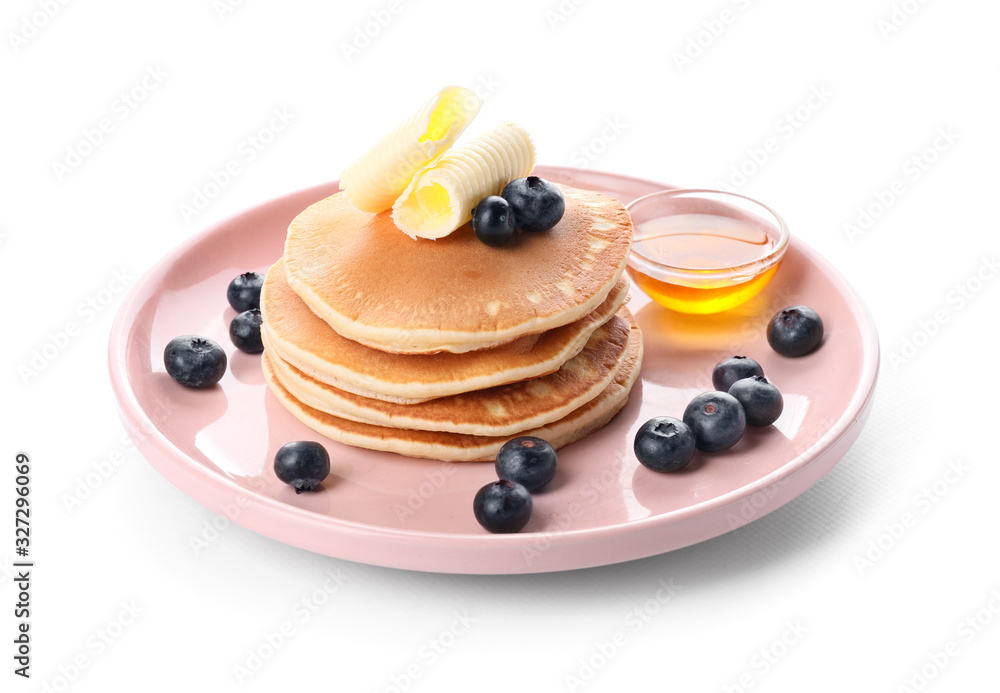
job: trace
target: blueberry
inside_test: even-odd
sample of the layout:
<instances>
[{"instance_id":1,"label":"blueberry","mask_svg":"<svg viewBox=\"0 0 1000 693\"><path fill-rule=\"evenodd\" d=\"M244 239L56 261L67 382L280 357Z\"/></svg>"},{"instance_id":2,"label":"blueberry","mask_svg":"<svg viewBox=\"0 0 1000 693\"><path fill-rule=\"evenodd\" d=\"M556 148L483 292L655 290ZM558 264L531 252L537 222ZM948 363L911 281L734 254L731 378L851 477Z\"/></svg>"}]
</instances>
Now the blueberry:
<instances>
[{"instance_id":1,"label":"blueberry","mask_svg":"<svg viewBox=\"0 0 1000 693\"><path fill-rule=\"evenodd\" d=\"M733 356L719 362L715 367L712 374L712 382L717 391L728 392L733 383L739 380L756 375L760 376L764 375L762 367L754 359L744 356Z\"/></svg>"},{"instance_id":2,"label":"blueberry","mask_svg":"<svg viewBox=\"0 0 1000 693\"><path fill-rule=\"evenodd\" d=\"M183 385L196 388L206 388L217 384L226 371L227 363L226 354L218 343L210 339L194 335L184 335L175 338L168 343L164 351L164 362L167 372L174 380Z\"/></svg>"},{"instance_id":3,"label":"blueberry","mask_svg":"<svg viewBox=\"0 0 1000 693\"><path fill-rule=\"evenodd\" d=\"M264 349L261 336L262 317L259 309L252 309L240 313L231 321L229 331L230 338L234 345L241 351L252 354L261 353Z\"/></svg>"},{"instance_id":4,"label":"blueberry","mask_svg":"<svg viewBox=\"0 0 1000 693\"><path fill-rule=\"evenodd\" d=\"M772 348L779 354L790 357L795 357L807 354L814 350L822 340L824 332L823 322L818 314L812 309L803 305L799 305L786 308L778 312L769 323L767 330L767 339Z\"/></svg>"},{"instance_id":5,"label":"blueberry","mask_svg":"<svg viewBox=\"0 0 1000 693\"><path fill-rule=\"evenodd\" d=\"M251 271L242 274L234 278L227 289L227 299L233 309L239 312L260 308L260 295L264 280L260 274Z\"/></svg>"},{"instance_id":6,"label":"blueberry","mask_svg":"<svg viewBox=\"0 0 1000 693\"><path fill-rule=\"evenodd\" d=\"M473 210L472 215L471 226L476 235L483 243L493 246L500 246L505 244L513 238L515 231L515 221L513 212L507 201L500 196L492 195L483 199Z\"/></svg>"},{"instance_id":7,"label":"blueberry","mask_svg":"<svg viewBox=\"0 0 1000 693\"><path fill-rule=\"evenodd\" d=\"M313 491L328 475L330 471L330 457L324 446L317 442L311 441L295 441L283 445L276 454L273 467L277 478L295 488L297 494L303 491Z\"/></svg>"},{"instance_id":8,"label":"blueberry","mask_svg":"<svg viewBox=\"0 0 1000 693\"><path fill-rule=\"evenodd\" d=\"M513 210L517 227L523 231L532 232L544 231L553 228L563 216L565 209L565 201L562 193L557 186L536 176L516 179L506 185L501 194Z\"/></svg>"},{"instance_id":9,"label":"blueberry","mask_svg":"<svg viewBox=\"0 0 1000 693\"><path fill-rule=\"evenodd\" d=\"M697 449L707 452L716 452L730 448L740 440L746 428L746 417L742 405L731 394L720 392L707 392L697 396L687 405L682 420L693 430Z\"/></svg>"},{"instance_id":10,"label":"blueberry","mask_svg":"<svg viewBox=\"0 0 1000 693\"><path fill-rule=\"evenodd\" d=\"M769 426L777 420L783 411L783 398L779 390L764 377L755 375L738 381L731 386L728 393L738 400L744 409L747 424L753 426Z\"/></svg>"},{"instance_id":11,"label":"blueberry","mask_svg":"<svg viewBox=\"0 0 1000 693\"><path fill-rule=\"evenodd\" d=\"M500 480L483 486L475 496L473 506L475 516L480 525L492 533L515 533L522 529L530 519L533 503L530 492L521 484L507 480Z\"/></svg>"},{"instance_id":12,"label":"blueberry","mask_svg":"<svg viewBox=\"0 0 1000 693\"><path fill-rule=\"evenodd\" d=\"M502 446L495 460L496 473L500 479L516 482L522 485L530 492L538 491L555 477L557 466L557 455L553 447L545 440L531 436L522 436L510 440Z\"/></svg>"},{"instance_id":13,"label":"blueberry","mask_svg":"<svg viewBox=\"0 0 1000 693\"><path fill-rule=\"evenodd\" d=\"M687 466L695 454L695 436L691 428L680 420L670 417L657 417L649 420L639 429L635 437L633 449L637 458L644 466L659 472L675 472Z\"/></svg>"}]
</instances>

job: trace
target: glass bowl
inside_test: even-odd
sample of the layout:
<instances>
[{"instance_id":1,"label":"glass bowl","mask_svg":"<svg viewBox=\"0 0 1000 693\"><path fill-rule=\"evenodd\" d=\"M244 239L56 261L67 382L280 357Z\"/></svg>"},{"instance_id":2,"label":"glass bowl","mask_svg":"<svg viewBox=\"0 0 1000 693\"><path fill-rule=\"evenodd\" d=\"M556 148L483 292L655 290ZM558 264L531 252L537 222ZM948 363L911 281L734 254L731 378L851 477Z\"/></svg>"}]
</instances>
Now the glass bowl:
<instances>
[{"instance_id":1,"label":"glass bowl","mask_svg":"<svg viewBox=\"0 0 1000 693\"><path fill-rule=\"evenodd\" d=\"M627 271L639 287L660 305L682 313L711 314L729 310L753 298L766 286L779 267L789 242L789 231L783 219L770 208L744 195L709 189L677 189L655 192L637 199L627 206L635 228Z\"/></svg>"}]
</instances>

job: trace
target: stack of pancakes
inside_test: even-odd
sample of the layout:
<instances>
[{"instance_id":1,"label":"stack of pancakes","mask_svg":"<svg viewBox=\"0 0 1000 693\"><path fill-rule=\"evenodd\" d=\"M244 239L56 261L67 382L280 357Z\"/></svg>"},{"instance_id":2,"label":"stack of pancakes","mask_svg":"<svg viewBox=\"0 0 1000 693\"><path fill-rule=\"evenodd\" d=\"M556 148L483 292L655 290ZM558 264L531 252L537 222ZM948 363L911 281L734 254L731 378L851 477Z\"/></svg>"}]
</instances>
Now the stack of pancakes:
<instances>
[{"instance_id":1,"label":"stack of pancakes","mask_svg":"<svg viewBox=\"0 0 1000 693\"><path fill-rule=\"evenodd\" d=\"M631 219L617 199L563 186L567 210L558 225L545 233L523 235L516 243L498 249L481 243L467 225L439 241L413 240L395 228L389 213L369 214L356 210L341 192L308 207L290 224L283 257L268 271L261 297L264 372L271 391L294 416L321 434L347 444L411 456L461 461L493 459L502 444L514 436L535 434L559 448L606 424L624 405L639 371L642 353L641 333L625 304L629 285L623 273L632 235Z\"/></svg>"}]
</instances>

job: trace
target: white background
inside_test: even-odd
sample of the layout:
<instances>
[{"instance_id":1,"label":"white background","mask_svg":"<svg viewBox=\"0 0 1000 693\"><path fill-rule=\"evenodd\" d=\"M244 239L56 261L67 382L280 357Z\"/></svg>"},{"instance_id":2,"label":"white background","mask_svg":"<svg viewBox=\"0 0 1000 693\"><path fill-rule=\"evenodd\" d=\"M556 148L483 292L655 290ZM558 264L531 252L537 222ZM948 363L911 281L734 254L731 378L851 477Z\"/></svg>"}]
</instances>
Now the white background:
<instances>
[{"instance_id":1,"label":"white background","mask_svg":"<svg viewBox=\"0 0 1000 693\"><path fill-rule=\"evenodd\" d=\"M999 289L988 264L997 252L999 5L989 2L726 0L705 3L400 1L290 2L166 2L5 0L1 14L0 274L3 278L1 525L0 690L38 690L387 690L411 664L421 675L408 690L580 690L614 690L902 690L923 667L929 690L983 690L996 685L1000 621L996 436L996 323ZM796 235L824 253L865 297L879 328L884 361L872 417L857 443L828 477L786 507L728 535L670 554L600 569L521 577L448 576L369 567L299 551L234 525L197 556L189 543L214 516L166 482L124 441L104 363L110 324L125 294L118 274L136 280L172 248L219 219L287 192L329 180L409 109L449 82L490 91L478 122L515 119L533 133L542 163L584 165L689 187L730 185L779 209ZM13 458L22 449L34 458L33 678L26 682L12 674ZM181 210L248 138L267 125L275 108L292 113L291 123L199 213L185 220ZM242 686L234 668L288 620L296 633ZM71 320L82 328L36 376L21 368ZM322 587L328 571L340 571L345 584L304 624L294 605ZM63 501L103 460L122 455L113 472L78 506ZM473 622L435 662L426 650L458 616ZM896 182L896 194L860 234L847 228ZM674 582L678 593L663 607L653 602L661 580ZM896 539L886 529L908 512L917 519ZM598 653L618 631L627 637L605 662ZM86 133L105 120L109 133L88 149ZM655 614L639 629L626 616L655 606ZM71 148L88 154L65 171ZM120 97L133 91L143 98L132 109ZM82 654L90 665L74 674L71 663ZM980 631L961 624L979 615ZM121 615L133 600L139 616ZM102 647L101 631L118 636Z\"/></svg>"}]
</instances>

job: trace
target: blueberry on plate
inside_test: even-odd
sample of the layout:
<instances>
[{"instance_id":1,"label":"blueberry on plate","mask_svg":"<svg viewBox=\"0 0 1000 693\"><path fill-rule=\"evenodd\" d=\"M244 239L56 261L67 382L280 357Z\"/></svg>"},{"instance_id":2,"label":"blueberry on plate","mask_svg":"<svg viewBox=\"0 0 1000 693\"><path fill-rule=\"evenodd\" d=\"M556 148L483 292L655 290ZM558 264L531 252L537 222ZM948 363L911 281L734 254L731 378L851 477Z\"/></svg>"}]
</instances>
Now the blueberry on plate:
<instances>
[{"instance_id":1,"label":"blueberry on plate","mask_svg":"<svg viewBox=\"0 0 1000 693\"><path fill-rule=\"evenodd\" d=\"M730 394L716 391L703 393L697 396L688 404L682 419L693 431L697 449L707 452L717 452L730 448L741 439L746 427L746 417L742 406L738 400Z\"/></svg>"},{"instance_id":2,"label":"blueberry on plate","mask_svg":"<svg viewBox=\"0 0 1000 693\"><path fill-rule=\"evenodd\" d=\"M507 480L499 480L482 487L476 494L473 504L474 513L479 524L492 533L514 533L520 531L528 522L532 513L533 501L530 492L521 484Z\"/></svg>"},{"instance_id":3,"label":"blueberry on plate","mask_svg":"<svg viewBox=\"0 0 1000 693\"><path fill-rule=\"evenodd\" d=\"M685 468L693 458L696 450L695 436L691 428L682 421L671 417L656 417L647 421L638 431L635 437L633 449L639 462L649 468L659 472L673 472Z\"/></svg>"},{"instance_id":4,"label":"blueberry on plate","mask_svg":"<svg viewBox=\"0 0 1000 693\"><path fill-rule=\"evenodd\" d=\"M713 385L717 391L728 392L730 388L736 381L756 375L760 377L764 375L762 367L754 359L744 356L731 356L718 363L713 370L712 377Z\"/></svg>"},{"instance_id":5,"label":"blueberry on plate","mask_svg":"<svg viewBox=\"0 0 1000 693\"><path fill-rule=\"evenodd\" d=\"M226 371L227 363L226 354L218 343L208 338L195 335L184 335L175 338L168 343L164 350L164 363L168 374L177 382L184 386L196 388L206 388L217 384Z\"/></svg>"},{"instance_id":6,"label":"blueberry on plate","mask_svg":"<svg viewBox=\"0 0 1000 693\"><path fill-rule=\"evenodd\" d=\"M529 176L510 181L500 194L510 205L514 213L514 219L518 229L529 232L538 232L550 229L556 225L565 212L565 201L562 193L556 185L536 176Z\"/></svg>"},{"instance_id":7,"label":"blueberry on plate","mask_svg":"<svg viewBox=\"0 0 1000 693\"><path fill-rule=\"evenodd\" d=\"M522 436L507 441L498 452L495 462L495 468L499 478L521 484L530 492L537 492L554 478L557 470L557 454L551 444L541 438L530 436Z\"/></svg>"},{"instance_id":8,"label":"blueberry on plate","mask_svg":"<svg viewBox=\"0 0 1000 693\"><path fill-rule=\"evenodd\" d=\"M239 350L249 354L261 353L264 349L261 336L262 317L259 309L252 309L240 313L230 322L229 335L232 342Z\"/></svg>"},{"instance_id":9,"label":"blueberry on plate","mask_svg":"<svg viewBox=\"0 0 1000 693\"><path fill-rule=\"evenodd\" d=\"M471 227L480 241L491 246L501 246L509 242L515 234L515 221L513 212L507 201L499 196L491 195L480 201L472 211Z\"/></svg>"},{"instance_id":10,"label":"blueberry on plate","mask_svg":"<svg viewBox=\"0 0 1000 693\"><path fill-rule=\"evenodd\" d=\"M755 375L748 378L742 379L733 384L728 391L743 407L748 425L761 427L771 425L779 418L783 410L783 398L779 390L765 378Z\"/></svg>"},{"instance_id":11,"label":"blueberry on plate","mask_svg":"<svg viewBox=\"0 0 1000 693\"><path fill-rule=\"evenodd\" d=\"M775 351L783 356L796 357L810 353L819 345L823 338L824 330L823 322L817 312L803 304L782 309L774 316L768 325L766 334L768 342Z\"/></svg>"},{"instance_id":12,"label":"blueberry on plate","mask_svg":"<svg viewBox=\"0 0 1000 693\"><path fill-rule=\"evenodd\" d=\"M296 493L315 490L328 475L330 471L330 457L324 446L317 442L311 441L295 441L283 445L276 454L273 467L277 478L295 488Z\"/></svg>"},{"instance_id":13,"label":"blueberry on plate","mask_svg":"<svg viewBox=\"0 0 1000 693\"><path fill-rule=\"evenodd\" d=\"M240 312L260 308L260 295L264 280L263 276L253 271L241 274L232 280L227 290L227 299L235 311Z\"/></svg>"}]
</instances>

